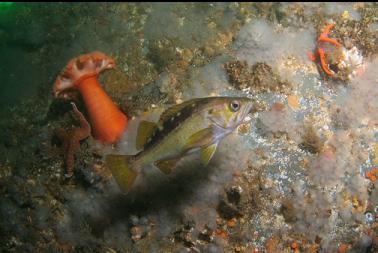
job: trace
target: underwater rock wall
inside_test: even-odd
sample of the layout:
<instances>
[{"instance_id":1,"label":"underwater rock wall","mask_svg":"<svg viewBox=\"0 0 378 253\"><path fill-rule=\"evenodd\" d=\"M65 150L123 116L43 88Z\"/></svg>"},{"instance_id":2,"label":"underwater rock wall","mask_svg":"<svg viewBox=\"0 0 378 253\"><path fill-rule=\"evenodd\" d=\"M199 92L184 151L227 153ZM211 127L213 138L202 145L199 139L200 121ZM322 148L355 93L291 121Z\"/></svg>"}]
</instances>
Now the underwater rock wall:
<instances>
[{"instance_id":1,"label":"underwater rock wall","mask_svg":"<svg viewBox=\"0 0 378 253\"><path fill-rule=\"evenodd\" d=\"M305 252L375 252L378 247L377 227L378 185L374 168L378 167L377 102L377 49L369 46L377 42L377 30L364 30L378 22L377 4L357 3L346 4L332 3L292 4L269 3L259 4L246 3L129 4L73 4L43 5L13 4L1 18L0 34L7 34L0 41L8 50L1 59L2 103L0 129L0 179L1 251L10 252ZM195 153L182 161L178 170L168 177L152 166L145 168L135 187L130 194L123 196L102 158L108 153L131 154L137 152L134 146L138 123L142 120L156 121L163 110L173 104L193 98L219 95L251 96L256 102L251 124L242 126L234 133L223 140L208 167L203 167ZM119 143L113 146L100 144L91 137L82 143L80 152L76 153L75 174L71 180L64 179L65 164L59 143L54 136L54 129L61 127L68 128L77 124L68 113L70 109L66 102L53 100L51 92L54 79L70 58L98 49L113 56L119 68L105 73L101 80L107 92L130 118L129 128ZM336 21L335 30L328 35L339 39L348 38L361 49L366 67L363 73L347 81L334 79L324 74L318 62L311 61L307 55L317 47L317 39L326 22ZM360 27L365 32L359 37L355 37L354 27ZM33 65L26 70L15 59ZM79 98L78 105L84 110Z\"/></svg>"}]
</instances>

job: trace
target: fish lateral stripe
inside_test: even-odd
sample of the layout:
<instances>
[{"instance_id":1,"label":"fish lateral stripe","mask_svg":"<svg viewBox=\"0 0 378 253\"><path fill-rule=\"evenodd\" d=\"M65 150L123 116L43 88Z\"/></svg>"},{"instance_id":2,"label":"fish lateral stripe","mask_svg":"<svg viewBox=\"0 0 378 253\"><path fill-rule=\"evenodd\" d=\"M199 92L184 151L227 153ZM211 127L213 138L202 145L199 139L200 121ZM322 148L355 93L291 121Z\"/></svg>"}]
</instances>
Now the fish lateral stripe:
<instances>
[{"instance_id":1,"label":"fish lateral stripe","mask_svg":"<svg viewBox=\"0 0 378 253\"><path fill-rule=\"evenodd\" d=\"M201 98L195 99L179 104L167 109L167 112L173 108L183 106L180 110L175 113L176 114L168 115L171 117L166 117L167 113L163 112L157 125L158 126L151 135L151 139L148 141L144 147L144 150L148 150L164 139L167 135L179 126L186 120L196 113L204 109L209 102L214 101L217 97L209 97L205 98Z\"/></svg>"}]
</instances>

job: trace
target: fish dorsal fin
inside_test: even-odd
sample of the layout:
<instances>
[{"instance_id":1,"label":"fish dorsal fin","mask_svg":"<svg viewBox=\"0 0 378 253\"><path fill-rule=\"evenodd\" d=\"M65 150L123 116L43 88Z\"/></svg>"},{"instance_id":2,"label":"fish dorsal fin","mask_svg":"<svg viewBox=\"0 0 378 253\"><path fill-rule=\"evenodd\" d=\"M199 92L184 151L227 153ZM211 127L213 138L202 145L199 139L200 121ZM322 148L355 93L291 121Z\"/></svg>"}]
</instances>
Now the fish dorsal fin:
<instances>
[{"instance_id":1,"label":"fish dorsal fin","mask_svg":"<svg viewBox=\"0 0 378 253\"><path fill-rule=\"evenodd\" d=\"M157 127L156 123L147 121L141 121L138 128L136 143L136 147L138 150L142 149L152 136L154 133Z\"/></svg>"},{"instance_id":2,"label":"fish dorsal fin","mask_svg":"<svg viewBox=\"0 0 378 253\"><path fill-rule=\"evenodd\" d=\"M170 174L174 168L175 168L177 163L180 159L181 158L174 158L176 159L164 160L156 161L155 164L155 166L159 168L162 172L166 174Z\"/></svg>"},{"instance_id":3,"label":"fish dorsal fin","mask_svg":"<svg viewBox=\"0 0 378 253\"><path fill-rule=\"evenodd\" d=\"M213 156L217 148L218 143L215 143L213 144L201 149L200 154L201 160L204 166L207 166L209 162Z\"/></svg>"},{"instance_id":4,"label":"fish dorsal fin","mask_svg":"<svg viewBox=\"0 0 378 253\"><path fill-rule=\"evenodd\" d=\"M180 104L174 105L171 107L165 110L161 115L159 121L160 124L164 124L164 122L166 122L176 117L179 117L183 111L186 108L192 112L194 110L198 103L199 99L194 99L187 101Z\"/></svg>"}]
</instances>

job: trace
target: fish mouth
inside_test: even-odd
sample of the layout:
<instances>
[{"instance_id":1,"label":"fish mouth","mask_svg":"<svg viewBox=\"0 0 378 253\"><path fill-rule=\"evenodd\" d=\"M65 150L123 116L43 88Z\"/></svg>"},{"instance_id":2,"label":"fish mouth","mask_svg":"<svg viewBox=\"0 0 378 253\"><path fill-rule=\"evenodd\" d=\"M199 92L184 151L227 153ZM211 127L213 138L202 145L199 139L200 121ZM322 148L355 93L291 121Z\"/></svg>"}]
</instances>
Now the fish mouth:
<instances>
[{"instance_id":1,"label":"fish mouth","mask_svg":"<svg viewBox=\"0 0 378 253\"><path fill-rule=\"evenodd\" d=\"M246 124L251 122L252 120L252 115L253 103L249 103L251 104L248 104L242 114L242 121L241 119L240 124Z\"/></svg>"}]
</instances>

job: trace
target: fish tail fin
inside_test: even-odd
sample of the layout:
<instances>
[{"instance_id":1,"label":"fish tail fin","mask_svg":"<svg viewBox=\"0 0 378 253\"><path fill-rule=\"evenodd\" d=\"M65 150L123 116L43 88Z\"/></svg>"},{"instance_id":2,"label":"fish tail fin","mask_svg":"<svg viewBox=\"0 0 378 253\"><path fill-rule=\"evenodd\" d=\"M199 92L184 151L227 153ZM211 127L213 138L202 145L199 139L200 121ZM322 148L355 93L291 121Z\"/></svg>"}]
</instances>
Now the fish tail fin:
<instances>
[{"instance_id":1,"label":"fish tail fin","mask_svg":"<svg viewBox=\"0 0 378 253\"><path fill-rule=\"evenodd\" d=\"M107 155L106 158L106 163L107 167L111 170L112 174L122 191L126 193L131 189L137 176L137 172L134 171L130 165L130 158L133 156L123 155Z\"/></svg>"}]
</instances>

